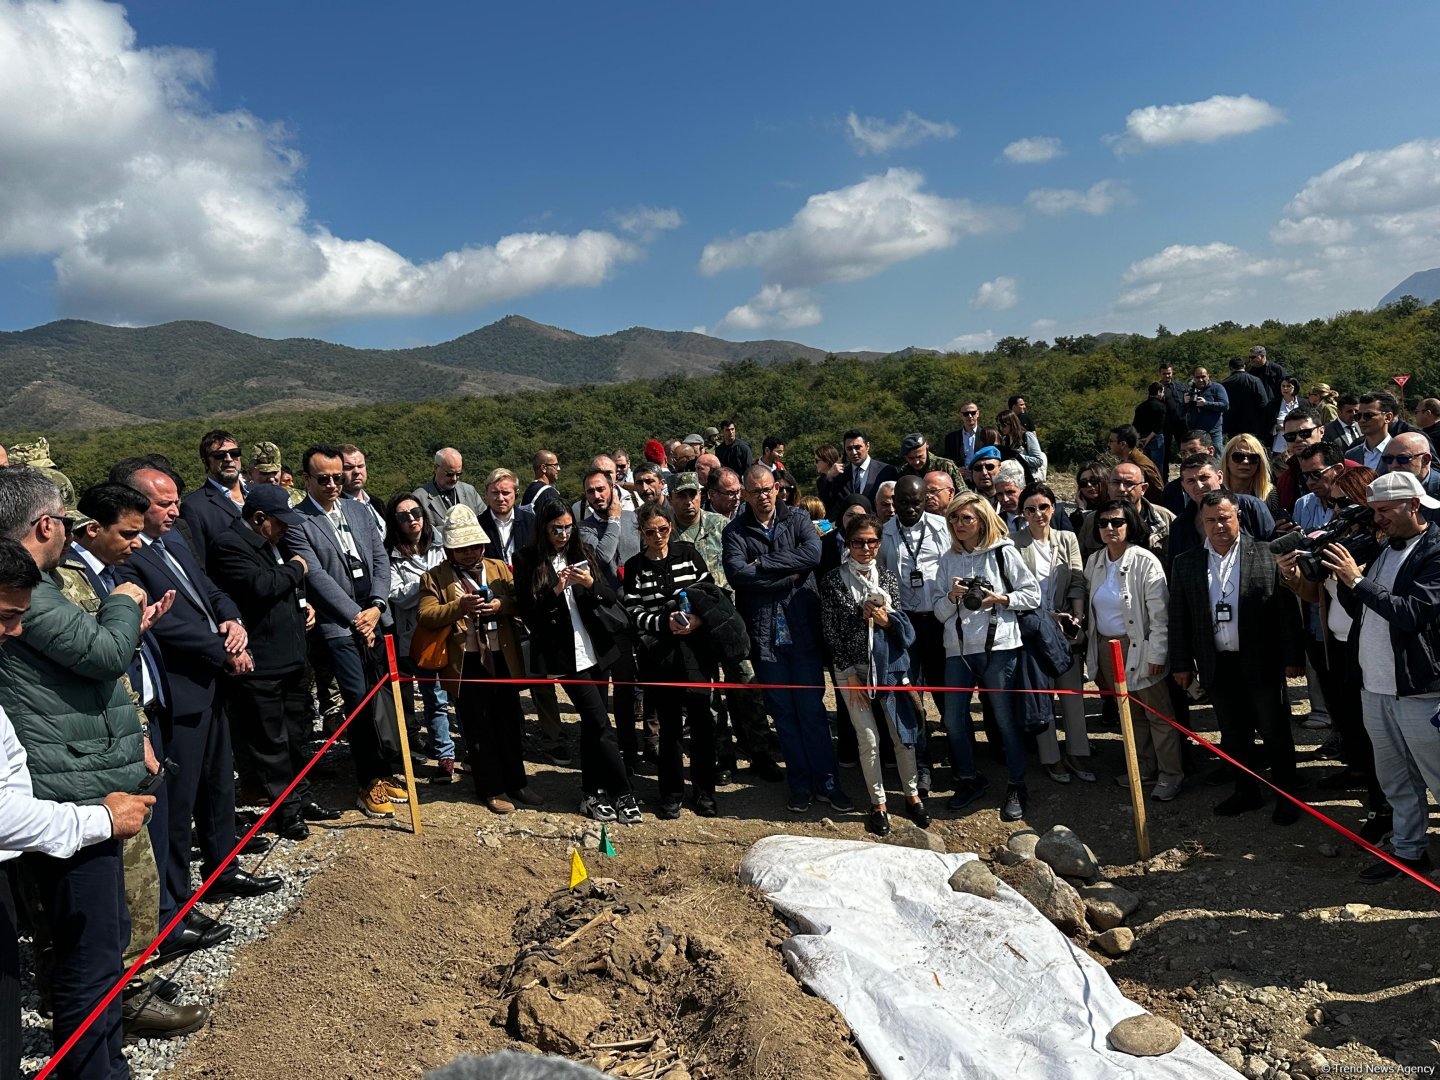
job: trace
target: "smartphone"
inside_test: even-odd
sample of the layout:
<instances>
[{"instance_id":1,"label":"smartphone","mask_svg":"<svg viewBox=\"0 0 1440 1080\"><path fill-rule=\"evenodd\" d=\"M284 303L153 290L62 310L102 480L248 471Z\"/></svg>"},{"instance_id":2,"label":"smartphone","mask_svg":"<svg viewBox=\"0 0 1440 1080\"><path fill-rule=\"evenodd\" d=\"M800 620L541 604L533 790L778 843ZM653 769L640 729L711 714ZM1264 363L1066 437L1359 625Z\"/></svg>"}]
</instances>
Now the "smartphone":
<instances>
[{"instance_id":1,"label":"smartphone","mask_svg":"<svg viewBox=\"0 0 1440 1080\"><path fill-rule=\"evenodd\" d=\"M578 572L589 572L590 565L587 559L570 565L566 568Z\"/></svg>"},{"instance_id":2,"label":"smartphone","mask_svg":"<svg viewBox=\"0 0 1440 1080\"><path fill-rule=\"evenodd\" d=\"M676 622L681 628L687 628L690 624L690 620L687 614L681 610L674 613Z\"/></svg>"}]
</instances>

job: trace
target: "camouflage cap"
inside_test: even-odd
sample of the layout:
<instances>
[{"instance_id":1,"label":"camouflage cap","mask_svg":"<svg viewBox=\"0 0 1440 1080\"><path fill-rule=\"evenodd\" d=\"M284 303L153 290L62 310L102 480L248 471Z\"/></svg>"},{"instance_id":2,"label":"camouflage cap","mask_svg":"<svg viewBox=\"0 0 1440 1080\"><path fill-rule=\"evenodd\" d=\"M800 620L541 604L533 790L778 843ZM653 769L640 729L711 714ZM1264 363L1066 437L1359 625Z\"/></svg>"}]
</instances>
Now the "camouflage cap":
<instances>
[{"instance_id":1,"label":"camouflage cap","mask_svg":"<svg viewBox=\"0 0 1440 1080\"><path fill-rule=\"evenodd\" d=\"M698 492L702 490L697 474L691 470L674 474L671 478L669 488L670 493L691 492Z\"/></svg>"},{"instance_id":2,"label":"camouflage cap","mask_svg":"<svg viewBox=\"0 0 1440 1080\"><path fill-rule=\"evenodd\" d=\"M55 464L50 455L48 440L44 437L39 437L30 442L16 444L9 448L10 464L15 465L26 464L38 467L54 468Z\"/></svg>"},{"instance_id":3,"label":"camouflage cap","mask_svg":"<svg viewBox=\"0 0 1440 1080\"><path fill-rule=\"evenodd\" d=\"M265 441L255 444L250 450L250 465L253 470L260 473L277 474L281 471L282 455L277 445L272 442Z\"/></svg>"}]
</instances>

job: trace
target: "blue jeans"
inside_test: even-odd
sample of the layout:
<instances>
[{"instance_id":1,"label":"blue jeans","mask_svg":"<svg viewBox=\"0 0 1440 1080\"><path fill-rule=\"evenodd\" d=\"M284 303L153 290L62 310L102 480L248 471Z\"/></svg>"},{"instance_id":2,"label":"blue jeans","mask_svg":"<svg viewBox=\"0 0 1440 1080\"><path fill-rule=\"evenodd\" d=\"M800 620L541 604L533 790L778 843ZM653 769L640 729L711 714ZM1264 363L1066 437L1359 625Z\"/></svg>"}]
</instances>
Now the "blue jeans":
<instances>
[{"instance_id":1,"label":"blue jeans","mask_svg":"<svg viewBox=\"0 0 1440 1080\"><path fill-rule=\"evenodd\" d=\"M994 691L1013 690L1020 648L963 656L947 656L945 663L945 684L951 687L977 687ZM952 768L956 777L974 777L977 773L974 758L975 746L969 711L971 690L956 690L945 694L944 723L950 746ZM1002 734L1010 784L1023 786L1025 778L1025 742L1022 721L1015 711L1013 694L1006 692L989 694L996 723Z\"/></svg>"},{"instance_id":2,"label":"blue jeans","mask_svg":"<svg viewBox=\"0 0 1440 1080\"><path fill-rule=\"evenodd\" d=\"M1166 438L1163 433L1157 433L1143 451L1154 463L1162 479L1169 477L1166 465Z\"/></svg>"},{"instance_id":3,"label":"blue jeans","mask_svg":"<svg viewBox=\"0 0 1440 1080\"><path fill-rule=\"evenodd\" d=\"M754 659L758 683L800 685L808 688L797 690L763 690L766 707L774 721L775 730L784 755L788 787L793 796L806 798L835 789L838 767L829 730L829 718L823 702L823 668L818 649L801 649L794 645L775 647L776 660Z\"/></svg>"},{"instance_id":4,"label":"blue jeans","mask_svg":"<svg viewBox=\"0 0 1440 1080\"><path fill-rule=\"evenodd\" d=\"M399 660L398 667L403 675L416 677L417 681L414 685L419 689L426 723L430 733L429 753L437 759L456 758L455 745L451 734L447 695L441 685L438 672L420 670L412 659L405 657ZM415 731L418 727L414 713L413 696L407 683L401 696L406 710L407 730Z\"/></svg>"}]
</instances>

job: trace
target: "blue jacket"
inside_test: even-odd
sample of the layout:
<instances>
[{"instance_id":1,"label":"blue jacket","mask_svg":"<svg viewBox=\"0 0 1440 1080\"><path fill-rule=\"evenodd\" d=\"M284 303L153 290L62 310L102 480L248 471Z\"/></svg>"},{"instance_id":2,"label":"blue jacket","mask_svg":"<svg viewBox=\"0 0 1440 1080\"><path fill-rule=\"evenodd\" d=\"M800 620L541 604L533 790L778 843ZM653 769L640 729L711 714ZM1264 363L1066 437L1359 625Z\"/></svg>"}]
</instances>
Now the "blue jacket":
<instances>
[{"instance_id":1,"label":"blue jacket","mask_svg":"<svg viewBox=\"0 0 1440 1080\"><path fill-rule=\"evenodd\" d=\"M796 649L815 649L819 648L820 600L813 573L820 563L821 542L807 511L778 504L773 529L769 533L758 523L747 505L726 528L723 535L723 563L727 579L736 596L736 605L747 624L755 652L762 661L776 660L775 623L777 612L783 612Z\"/></svg>"},{"instance_id":2,"label":"blue jacket","mask_svg":"<svg viewBox=\"0 0 1440 1080\"><path fill-rule=\"evenodd\" d=\"M1205 406L1197 407L1193 404L1187 404L1185 412L1187 428L1207 431L1217 435L1217 447L1223 426L1223 419L1230 406L1228 394L1224 386L1217 382L1213 381L1199 394L1207 400ZM1193 395L1195 391L1187 390L1186 395Z\"/></svg>"},{"instance_id":3,"label":"blue jacket","mask_svg":"<svg viewBox=\"0 0 1440 1080\"><path fill-rule=\"evenodd\" d=\"M1341 583L1337 591L1338 599L1355 621L1347 640L1355 670L1359 670L1360 620L1379 617L1387 621L1394 651L1397 698L1440 692L1440 527L1432 525L1427 528L1398 572L1391 590L1387 591L1368 577L1362 578L1353 590Z\"/></svg>"}]
</instances>

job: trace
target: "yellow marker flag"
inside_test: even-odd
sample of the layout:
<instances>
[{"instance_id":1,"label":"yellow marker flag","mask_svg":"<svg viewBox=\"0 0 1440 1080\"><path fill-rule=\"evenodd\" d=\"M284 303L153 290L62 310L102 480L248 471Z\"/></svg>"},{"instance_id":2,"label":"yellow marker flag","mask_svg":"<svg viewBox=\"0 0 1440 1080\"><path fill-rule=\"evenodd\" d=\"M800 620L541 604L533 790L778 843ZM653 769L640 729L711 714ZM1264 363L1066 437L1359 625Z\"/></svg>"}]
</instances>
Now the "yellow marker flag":
<instances>
[{"instance_id":1,"label":"yellow marker flag","mask_svg":"<svg viewBox=\"0 0 1440 1080\"><path fill-rule=\"evenodd\" d=\"M588 872L581 858L578 850L572 850L571 873L569 888L573 889L588 879Z\"/></svg>"}]
</instances>

